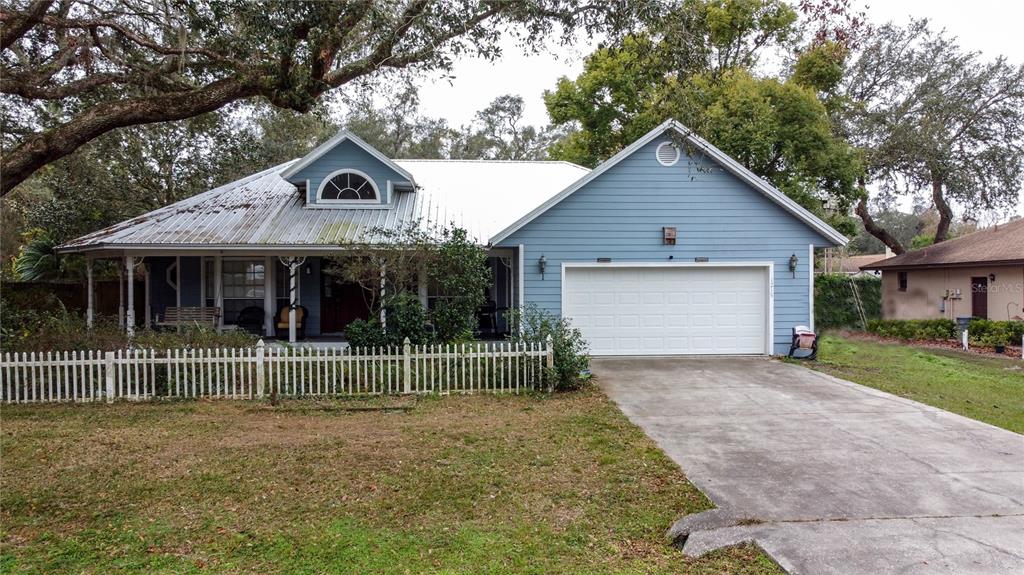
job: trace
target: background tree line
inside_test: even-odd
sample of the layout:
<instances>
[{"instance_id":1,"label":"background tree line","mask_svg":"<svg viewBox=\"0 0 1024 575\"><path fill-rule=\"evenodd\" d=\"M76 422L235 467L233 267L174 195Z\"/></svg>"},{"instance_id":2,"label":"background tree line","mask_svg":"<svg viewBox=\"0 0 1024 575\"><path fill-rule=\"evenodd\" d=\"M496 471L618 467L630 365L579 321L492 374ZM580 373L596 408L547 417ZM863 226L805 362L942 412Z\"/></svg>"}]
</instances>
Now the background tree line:
<instances>
[{"instance_id":1,"label":"background tree line","mask_svg":"<svg viewBox=\"0 0 1024 575\"><path fill-rule=\"evenodd\" d=\"M566 0L469 4L439 1L249 3L226 1L177 0L158 5L140 0L100 2L18 0L1 9L0 98L4 106L2 248L7 263L27 240L44 257L49 246L299 156L344 125L391 157L520 159L562 159L592 167L667 118L677 119L848 235L856 236L853 249L903 251L971 228L971 218L1015 207L1024 169L1024 66L967 51L923 20L874 27L845 0L679 0L589 4ZM449 71L456 59L470 55L497 57L501 36L513 34L527 50L539 49L546 37L568 42L581 30L604 37L576 78L563 78L544 95L551 126L531 126L524 122L522 97L500 96L463 127L421 113L415 86L424 72ZM330 113L339 93L346 94L344 113ZM912 198L912 214L899 211Z\"/></svg>"}]
</instances>

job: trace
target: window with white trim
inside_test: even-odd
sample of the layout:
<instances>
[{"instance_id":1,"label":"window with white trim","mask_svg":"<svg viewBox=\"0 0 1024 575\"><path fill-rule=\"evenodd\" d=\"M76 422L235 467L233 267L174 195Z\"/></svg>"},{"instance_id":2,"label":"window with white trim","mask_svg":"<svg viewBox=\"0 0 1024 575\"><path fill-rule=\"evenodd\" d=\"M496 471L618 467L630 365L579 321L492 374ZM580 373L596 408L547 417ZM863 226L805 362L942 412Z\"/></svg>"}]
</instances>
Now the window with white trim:
<instances>
[{"instance_id":1,"label":"window with white trim","mask_svg":"<svg viewBox=\"0 0 1024 575\"><path fill-rule=\"evenodd\" d=\"M343 170L333 174L322 184L318 193L318 200L327 202L336 201L344 202L357 201L376 201L379 197L378 189L373 181L367 175L355 170Z\"/></svg>"}]
</instances>

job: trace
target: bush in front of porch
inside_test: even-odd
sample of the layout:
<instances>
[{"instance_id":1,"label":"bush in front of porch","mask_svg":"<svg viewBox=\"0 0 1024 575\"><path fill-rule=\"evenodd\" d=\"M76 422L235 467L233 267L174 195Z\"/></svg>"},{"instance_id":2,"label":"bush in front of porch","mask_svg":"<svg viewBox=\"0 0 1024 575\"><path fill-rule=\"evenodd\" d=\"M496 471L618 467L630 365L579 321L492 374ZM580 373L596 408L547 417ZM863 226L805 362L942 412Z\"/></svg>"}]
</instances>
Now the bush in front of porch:
<instances>
[{"instance_id":1,"label":"bush in front of porch","mask_svg":"<svg viewBox=\"0 0 1024 575\"><path fill-rule=\"evenodd\" d=\"M372 234L378 239L371 245L352 245L343 256L331 257L325 272L361 286L370 304L370 319L354 321L346 327L346 337L352 347L400 346L407 337L412 344L449 343L472 340L477 318L477 311L484 302L486 289L492 281L486 263L486 250L472 241L467 231L457 226L425 231L418 225L412 225L399 230L380 230ZM429 310L424 309L420 293L424 281L440 295ZM382 309L386 318L385 322L380 321Z\"/></svg>"},{"instance_id":2,"label":"bush in front of porch","mask_svg":"<svg viewBox=\"0 0 1024 575\"><path fill-rule=\"evenodd\" d=\"M27 307L14 304L6 298L0 298L0 351L11 352L94 351L109 351L128 348L147 349L204 348L228 348L249 347L255 344L258 338L241 330L218 333L214 330L198 326L184 327L182 332L139 329L131 339L127 336L115 317L98 316L93 328L89 329L82 314L68 310L54 296L46 306Z\"/></svg>"}]
</instances>

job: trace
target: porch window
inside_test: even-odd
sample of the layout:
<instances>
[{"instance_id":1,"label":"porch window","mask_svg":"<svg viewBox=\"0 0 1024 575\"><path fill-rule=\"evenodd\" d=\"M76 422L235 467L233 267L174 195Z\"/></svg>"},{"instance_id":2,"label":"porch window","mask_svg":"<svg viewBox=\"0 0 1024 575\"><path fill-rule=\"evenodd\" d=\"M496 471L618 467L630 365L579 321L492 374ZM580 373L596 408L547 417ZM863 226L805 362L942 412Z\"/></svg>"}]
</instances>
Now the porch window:
<instances>
[{"instance_id":1,"label":"porch window","mask_svg":"<svg viewBox=\"0 0 1024 575\"><path fill-rule=\"evenodd\" d=\"M242 309L252 306L262 309L264 305L264 288L265 268L263 260L235 260L223 259L222 264L222 288L224 324L229 325L237 323L237 316ZM205 274L205 306L216 307L216 292L214 272L215 267L213 259L204 260Z\"/></svg>"}]
</instances>

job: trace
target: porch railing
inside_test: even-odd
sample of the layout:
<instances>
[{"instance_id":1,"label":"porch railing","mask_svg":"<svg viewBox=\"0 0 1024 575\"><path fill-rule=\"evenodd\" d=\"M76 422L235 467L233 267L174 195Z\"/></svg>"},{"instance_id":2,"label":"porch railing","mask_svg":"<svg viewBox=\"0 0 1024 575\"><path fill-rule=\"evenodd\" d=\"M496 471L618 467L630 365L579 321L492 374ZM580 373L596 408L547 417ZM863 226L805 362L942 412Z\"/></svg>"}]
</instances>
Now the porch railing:
<instances>
[{"instance_id":1,"label":"porch railing","mask_svg":"<svg viewBox=\"0 0 1024 575\"><path fill-rule=\"evenodd\" d=\"M275 394L282 397L331 397L384 394L514 393L546 387L546 370L554 364L551 338L546 342L512 342L447 345L410 345L356 349L337 347L270 347L260 341L255 347L242 348L94 351L4 353L0 360L0 401L6 403L85 402L166 398L259 398Z\"/></svg>"}]
</instances>

